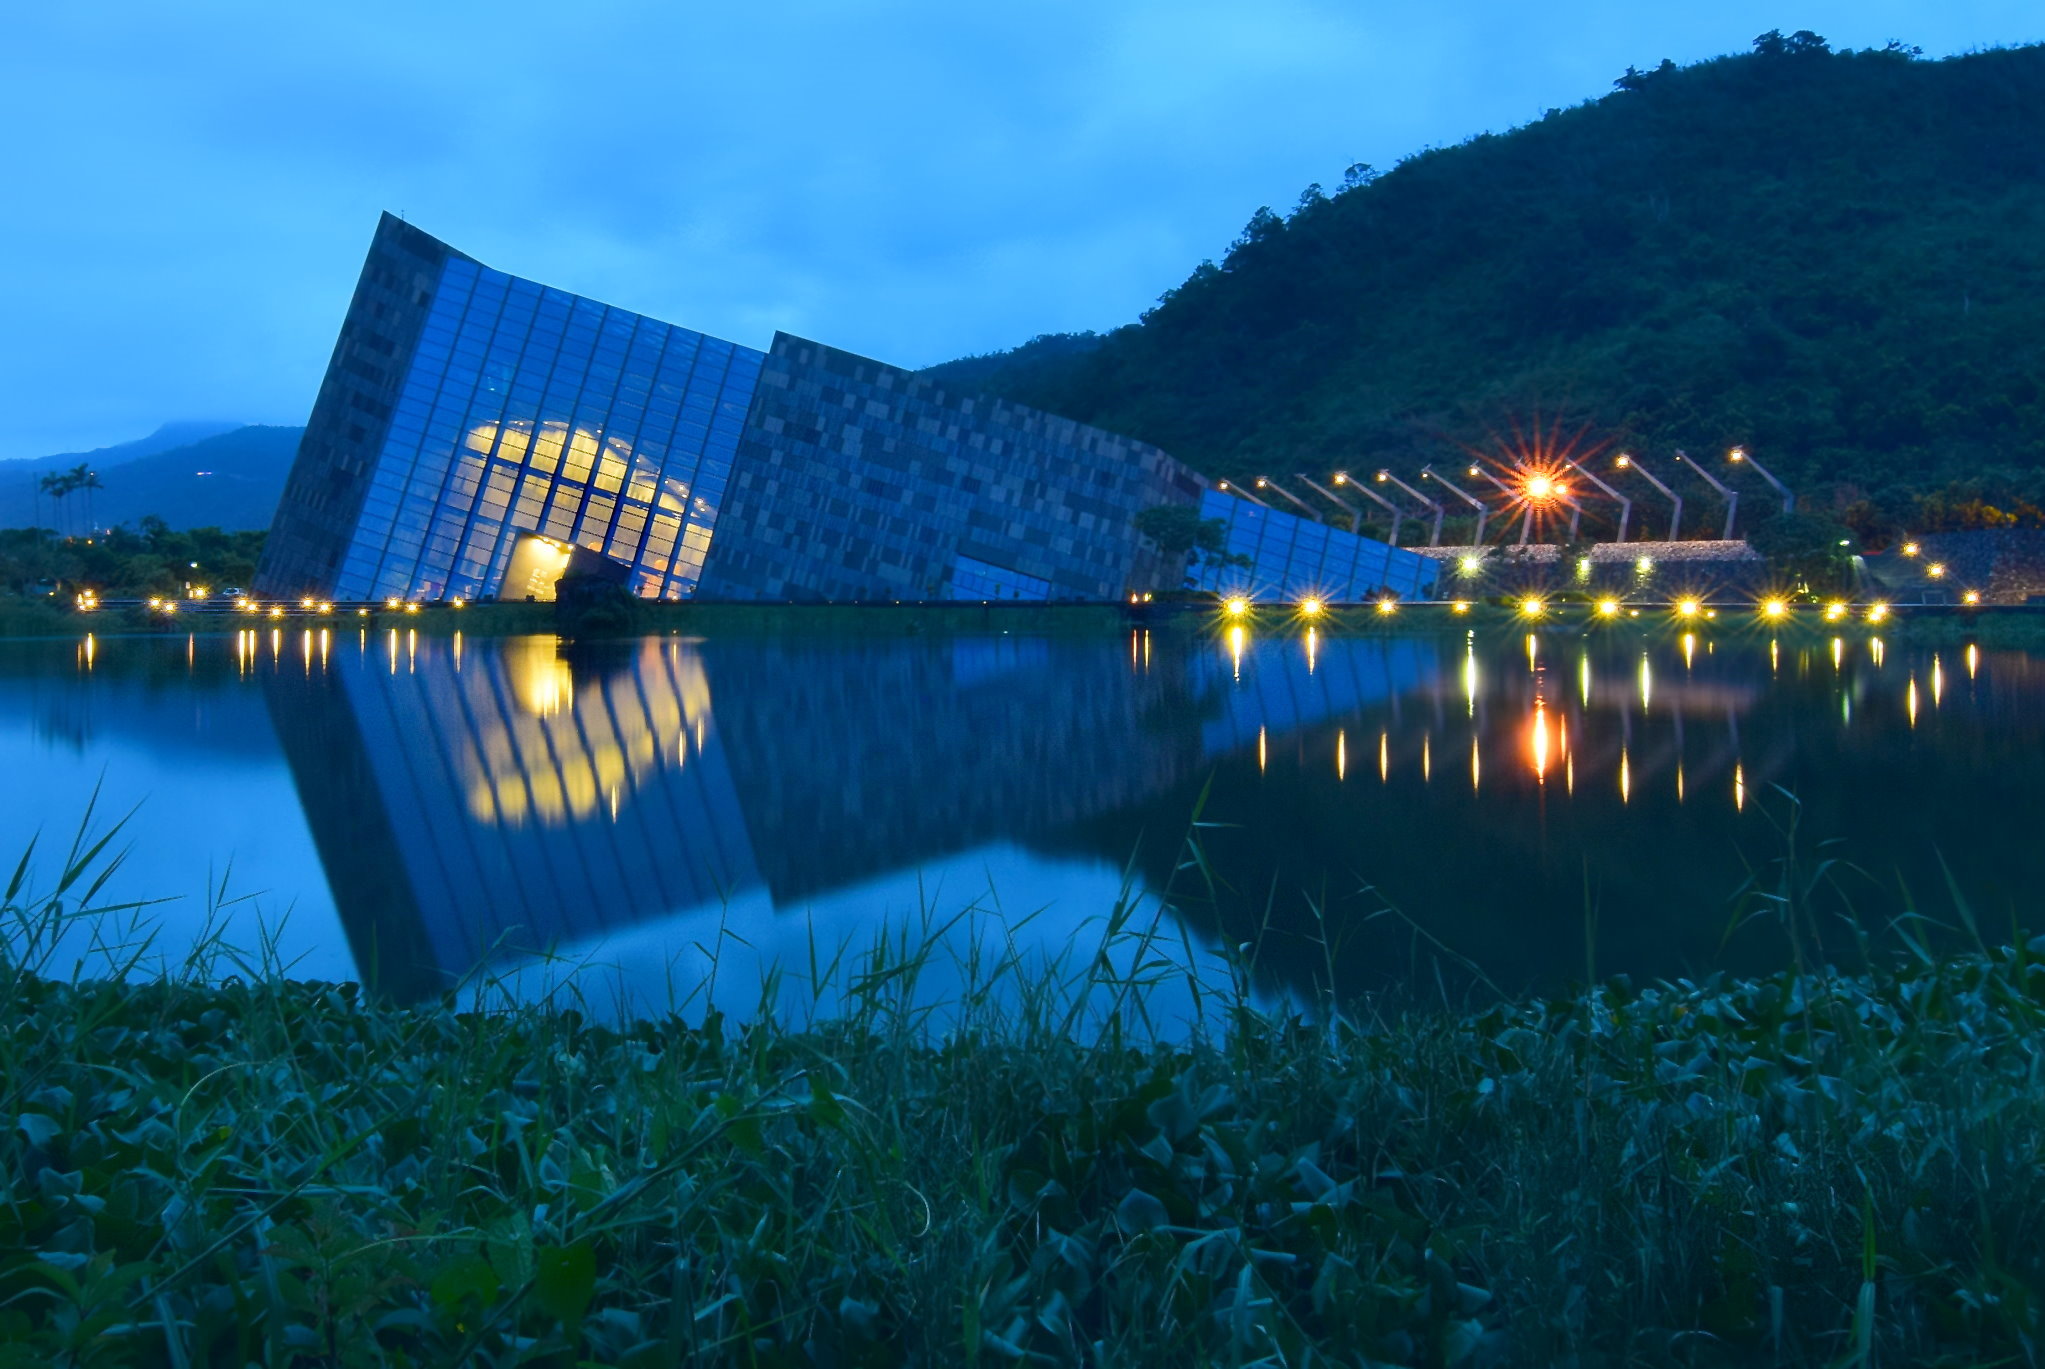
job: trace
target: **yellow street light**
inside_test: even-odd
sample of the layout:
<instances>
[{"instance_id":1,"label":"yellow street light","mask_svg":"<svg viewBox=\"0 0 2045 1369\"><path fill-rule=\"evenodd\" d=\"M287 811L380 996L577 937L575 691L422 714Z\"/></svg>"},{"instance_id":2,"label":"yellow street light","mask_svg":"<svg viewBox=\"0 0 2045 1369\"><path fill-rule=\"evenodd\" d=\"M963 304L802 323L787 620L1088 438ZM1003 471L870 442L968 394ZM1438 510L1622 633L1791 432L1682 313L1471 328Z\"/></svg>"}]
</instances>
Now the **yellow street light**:
<instances>
[{"instance_id":1,"label":"yellow street light","mask_svg":"<svg viewBox=\"0 0 2045 1369\"><path fill-rule=\"evenodd\" d=\"M1762 602L1761 610L1764 617L1771 620L1780 620L1785 617L1788 611L1788 606L1784 600L1771 598Z\"/></svg>"},{"instance_id":2,"label":"yellow street light","mask_svg":"<svg viewBox=\"0 0 2045 1369\"><path fill-rule=\"evenodd\" d=\"M419 605L416 603L406 603L404 607L406 613L417 613L419 610Z\"/></svg>"},{"instance_id":3,"label":"yellow street light","mask_svg":"<svg viewBox=\"0 0 2045 1369\"><path fill-rule=\"evenodd\" d=\"M1964 592L1963 597L1963 602L1969 605L1978 605L1981 601L1982 596L1979 591L1970 589Z\"/></svg>"},{"instance_id":4,"label":"yellow street light","mask_svg":"<svg viewBox=\"0 0 2045 1369\"><path fill-rule=\"evenodd\" d=\"M1835 622L1844 618L1848 611L1847 604L1835 601L1827 604L1824 610L1824 619L1828 622Z\"/></svg>"},{"instance_id":5,"label":"yellow street light","mask_svg":"<svg viewBox=\"0 0 2045 1369\"><path fill-rule=\"evenodd\" d=\"M1245 616L1250 608L1250 602L1247 597L1238 595L1228 598L1224 603L1224 608L1229 617L1238 618Z\"/></svg>"},{"instance_id":6,"label":"yellow street light","mask_svg":"<svg viewBox=\"0 0 2045 1369\"><path fill-rule=\"evenodd\" d=\"M1545 611L1546 606L1544 601L1538 598L1531 597L1520 601L1519 610L1523 615L1532 618L1539 618Z\"/></svg>"},{"instance_id":7,"label":"yellow street light","mask_svg":"<svg viewBox=\"0 0 2045 1369\"><path fill-rule=\"evenodd\" d=\"M1907 557L1914 557L1920 554L1920 544L1915 541L1908 541L1901 547L1901 554Z\"/></svg>"},{"instance_id":8,"label":"yellow street light","mask_svg":"<svg viewBox=\"0 0 2045 1369\"><path fill-rule=\"evenodd\" d=\"M330 614L333 610L334 605L330 602L322 601L318 607L318 611L322 614Z\"/></svg>"},{"instance_id":9,"label":"yellow street light","mask_svg":"<svg viewBox=\"0 0 2045 1369\"><path fill-rule=\"evenodd\" d=\"M1453 613L1460 614L1467 614L1470 610L1471 606L1468 601L1457 600L1452 602L1451 608Z\"/></svg>"},{"instance_id":10,"label":"yellow street light","mask_svg":"<svg viewBox=\"0 0 2045 1369\"><path fill-rule=\"evenodd\" d=\"M1932 578L1941 578L1945 576L1948 568L1942 563L1932 563L1926 566L1926 573Z\"/></svg>"},{"instance_id":11,"label":"yellow street light","mask_svg":"<svg viewBox=\"0 0 2045 1369\"><path fill-rule=\"evenodd\" d=\"M1878 623L1885 620L1889 612L1889 606L1885 603L1876 602L1869 607L1867 614L1867 620L1871 623Z\"/></svg>"},{"instance_id":12,"label":"yellow street light","mask_svg":"<svg viewBox=\"0 0 2045 1369\"><path fill-rule=\"evenodd\" d=\"M1596 608L1599 615L1605 617L1614 617L1618 615L1621 609L1621 604L1616 599L1603 599L1598 602Z\"/></svg>"},{"instance_id":13,"label":"yellow street light","mask_svg":"<svg viewBox=\"0 0 2045 1369\"><path fill-rule=\"evenodd\" d=\"M1463 555L1459 560L1458 567L1461 574L1468 576L1473 576L1481 572L1483 563L1482 558L1476 555Z\"/></svg>"},{"instance_id":14,"label":"yellow street light","mask_svg":"<svg viewBox=\"0 0 2045 1369\"><path fill-rule=\"evenodd\" d=\"M1389 597L1378 599L1375 608L1380 615L1389 615L1395 612L1397 608L1397 601Z\"/></svg>"},{"instance_id":15,"label":"yellow street light","mask_svg":"<svg viewBox=\"0 0 2045 1369\"><path fill-rule=\"evenodd\" d=\"M1325 607L1323 600L1318 597L1308 597L1299 601L1298 608L1300 613L1305 616L1312 617L1320 615Z\"/></svg>"},{"instance_id":16,"label":"yellow street light","mask_svg":"<svg viewBox=\"0 0 2045 1369\"><path fill-rule=\"evenodd\" d=\"M1636 572L1643 576L1651 573L1654 567L1654 561L1649 557L1643 556L1636 559Z\"/></svg>"},{"instance_id":17,"label":"yellow street light","mask_svg":"<svg viewBox=\"0 0 2045 1369\"><path fill-rule=\"evenodd\" d=\"M1696 599L1687 598L1677 601L1675 606L1678 615L1684 618L1694 618L1700 613L1702 605Z\"/></svg>"}]
</instances>

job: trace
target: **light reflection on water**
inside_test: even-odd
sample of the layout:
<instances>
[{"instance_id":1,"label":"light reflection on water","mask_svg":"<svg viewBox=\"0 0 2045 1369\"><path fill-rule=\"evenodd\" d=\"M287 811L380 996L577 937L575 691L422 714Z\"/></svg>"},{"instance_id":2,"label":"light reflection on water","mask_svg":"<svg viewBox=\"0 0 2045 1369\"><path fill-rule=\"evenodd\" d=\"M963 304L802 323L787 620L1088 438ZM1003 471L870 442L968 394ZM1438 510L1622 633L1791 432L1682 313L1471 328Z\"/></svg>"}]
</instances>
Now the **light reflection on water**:
<instances>
[{"instance_id":1,"label":"light reflection on water","mask_svg":"<svg viewBox=\"0 0 2045 1369\"><path fill-rule=\"evenodd\" d=\"M101 814L135 811L122 892L151 896L219 886L261 897L228 910L230 934L288 913L278 951L309 976L366 979L403 998L434 993L480 964L535 993L569 965L645 1007L677 1001L749 1010L771 972L785 994L801 990L812 932L833 945L931 918L946 929L939 961L955 967L996 923L1032 961L1086 947L1129 876L1153 898L1173 878L1197 802L1212 880L1171 901L1172 943L1218 986L1213 950L1268 929L1254 973L1265 996L1312 994L1326 924L1345 988L1381 986L1413 971L1385 902L1503 983L1551 985L1584 964L1585 899L1598 905L1599 966L1649 975L1770 963L1780 948L1753 930L1718 951L1745 860L1766 864L1788 788L1803 799L1805 832L1846 838L1876 887L1948 862L1990 907L2033 889L2045 857L2023 833L2045 786L2019 759L2040 740L2032 657L1964 648L1964 679L1948 679L1943 656L1848 636L1791 644L1741 634L1541 631L1434 639L1252 630L1238 623L1217 635L1133 630L1126 639L696 640L664 636L577 651L548 638L462 641L405 631L263 631L0 646L0 765L22 780L0 799L0 821L19 847L39 823L71 824L102 781ZM166 910L162 950L173 955L199 915L196 897ZM1468 768L1433 765L1436 745L1468 751ZM959 986L933 967L930 992Z\"/></svg>"}]
</instances>

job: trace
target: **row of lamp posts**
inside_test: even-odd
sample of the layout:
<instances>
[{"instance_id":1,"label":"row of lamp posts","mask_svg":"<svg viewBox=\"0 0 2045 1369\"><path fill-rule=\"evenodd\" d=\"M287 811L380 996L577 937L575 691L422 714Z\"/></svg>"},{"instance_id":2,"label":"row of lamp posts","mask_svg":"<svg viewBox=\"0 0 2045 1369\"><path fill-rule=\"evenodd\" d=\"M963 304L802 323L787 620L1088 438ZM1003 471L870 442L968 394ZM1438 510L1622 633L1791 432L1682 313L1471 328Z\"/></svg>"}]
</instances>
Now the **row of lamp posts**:
<instances>
[{"instance_id":1,"label":"row of lamp posts","mask_svg":"<svg viewBox=\"0 0 2045 1369\"><path fill-rule=\"evenodd\" d=\"M1553 500L1570 509L1569 539L1577 539L1584 507L1554 476L1519 465L1502 476L1480 462L1469 466L1468 475L1488 481L1510 500L1525 503L1518 536L1520 546L1529 542L1536 506ZM1320 522L1324 512L1270 477L1260 476L1254 480L1254 492L1222 480L1217 487L1264 507L1272 507L1259 495L1277 495ZM1482 546L1492 507L1430 466L1419 471L1421 481L1431 481L1473 509L1476 516L1471 546ZM1620 454L1614 468L1637 473L1672 504L1667 541L1679 541L1684 499L1630 454ZM1432 513L1428 546L1439 546L1446 512L1444 504L1384 469L1376 471L1374 483L1391 485ZM1396 546L1404 519L1413 515L1386 496L1342 471L1331 476L1334 486L1370 499L1390 514L1390 544ZM1564 459L1559 465L1579 475L1620 506L1615 541L1626 542L1632 517L1633 501L1578 461ZM1679 449L1674 459L1699 474L1726 503L1723 538L1733 539L1739 493ZM1351 532L1363 532L1364 510L1302 472L1292 478L1349 515ZM1794 494L1742 448L1733 448L1727 457L1731 463L1754 470L1782 498L1784 513L1794 512Z\"/></svg>"}]
</instances>

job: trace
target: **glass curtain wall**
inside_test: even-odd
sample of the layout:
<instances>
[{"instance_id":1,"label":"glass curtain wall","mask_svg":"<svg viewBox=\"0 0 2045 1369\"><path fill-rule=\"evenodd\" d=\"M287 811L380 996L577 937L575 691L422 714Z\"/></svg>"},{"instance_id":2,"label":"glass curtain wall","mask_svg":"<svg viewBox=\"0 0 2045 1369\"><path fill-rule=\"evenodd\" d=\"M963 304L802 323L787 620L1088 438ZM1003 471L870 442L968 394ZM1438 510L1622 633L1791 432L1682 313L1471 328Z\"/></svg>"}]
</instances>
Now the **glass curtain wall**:
<instances>
[{"instance_id":1,"label":"glass curtain wall","mask_svg":"<svg viewBox=\"0 0 2045 1369\"><path fill-rule=\"evenodd\" d=\"M699 579L764 354L457 259L448 260L440 281L334 592L340 599L482 597L496 596L519 537L536 534L587 548L630 566L634 594L672 599L689 596Z\"/></svg>"},{"instance_id":2,"label":"glass curtain wall","mask_svg":"<svg viewBox=\"0 0 2045 1369\"><path fill-rule=\"evenodd\" d=\"M1391 545L1249 502L1219 490L1208 490L1202 498L1201 517L1224 522L1226 550L1249 561L1248 567L1220 566L1208 559L1195 569L1195 587L1223 594L1246 593L1258 599L1295 599L1311 595L1333 602L1355 602L1387 591L1401 598L1417 598L1432 591L1439 568L1434 560Z\"/></svg>"}]
</instances>

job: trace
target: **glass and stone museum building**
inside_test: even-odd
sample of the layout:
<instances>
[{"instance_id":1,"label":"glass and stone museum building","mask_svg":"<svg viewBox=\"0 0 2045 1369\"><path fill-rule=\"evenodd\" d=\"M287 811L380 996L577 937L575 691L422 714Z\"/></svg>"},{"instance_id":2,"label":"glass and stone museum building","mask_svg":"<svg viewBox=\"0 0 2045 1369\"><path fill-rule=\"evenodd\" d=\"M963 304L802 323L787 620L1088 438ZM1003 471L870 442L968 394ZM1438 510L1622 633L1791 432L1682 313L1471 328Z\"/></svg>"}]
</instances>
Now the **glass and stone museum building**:
<instances>
[{"instance_id":1,"label":"glass and stone museum building","mask_svg":"<svg viewBox=\"0 0 2045 1369\"><path fill-rule=\"evenodd\" d=\"M1186 568L1136 533L1134 515L1151 506L1213 502L1211 483L1155 446L782 333L762 352L495 271L395 217L381 217L265 547L257 594L339 600L548 598L572 558L604 570L644 598L751 600L1108 600L1181 586ZM1416 593L1424 559L1337 532L1357 584L1325 584L1326 535L1273 537L1270 525L1310 522L1261 509L1251 568L1234 572L1244 591L1348 598L1376 585ZM1315 543L1313 569L1291 562L1304 541Z\"/></svg>"}]
</instances>

